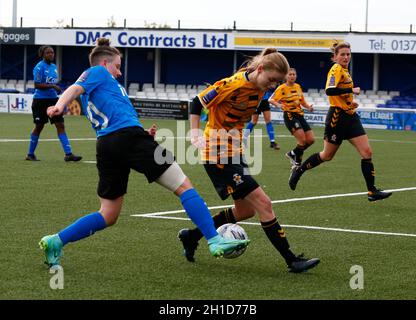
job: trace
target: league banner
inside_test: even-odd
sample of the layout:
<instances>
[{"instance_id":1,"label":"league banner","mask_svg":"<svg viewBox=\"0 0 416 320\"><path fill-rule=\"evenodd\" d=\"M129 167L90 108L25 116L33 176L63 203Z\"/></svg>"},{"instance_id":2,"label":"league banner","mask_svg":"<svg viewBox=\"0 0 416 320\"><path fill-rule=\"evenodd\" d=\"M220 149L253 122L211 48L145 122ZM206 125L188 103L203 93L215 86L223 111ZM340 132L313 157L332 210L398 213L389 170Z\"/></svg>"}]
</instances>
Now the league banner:
<instances>
[{"instance_id":1,"label":"league banner","mask_svg":"<svg viewBox=\"0 0 416 320\"><path fill-rule=\"evenodd\" d=\"M382 111L370 111L358 110L357 112L361 119L364 128L372 128L388 130L395 130L416 131L416 112L404 112ZM306 111L304 116L310 125L317 125L324 126L327 112L326 110L315 110L312 114ZM272 108L271 115L272 121L280 124L284 124L283 116L283 112Z\"/></svg>"},{"instance_id":2,"label":"league banner","mask_svg":"<svg viewBox=\"0 0 416 320\"><path fill-rule=\"evenodd\" d=\"M373 112L365 111L357 111L360 117L364 127L373 128L385 129L390 130L395 130L416 131L416 113L402 113L382 111Z\"/></svg>"}]
</instances>

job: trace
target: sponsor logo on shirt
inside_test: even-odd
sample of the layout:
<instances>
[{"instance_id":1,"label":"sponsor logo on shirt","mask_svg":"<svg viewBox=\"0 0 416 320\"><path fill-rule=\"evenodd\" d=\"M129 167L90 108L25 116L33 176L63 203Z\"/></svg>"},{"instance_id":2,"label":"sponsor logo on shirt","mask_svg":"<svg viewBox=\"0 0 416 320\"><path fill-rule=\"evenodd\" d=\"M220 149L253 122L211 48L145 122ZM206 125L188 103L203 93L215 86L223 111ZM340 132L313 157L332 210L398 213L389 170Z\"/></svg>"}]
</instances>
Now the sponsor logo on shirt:
<instances>
[{"instance_id":1,"label":"sponsor logo on shirt","mask_svg":"<svg viewBox=\"0 0 416 320\"><path fill-rule=\"evenodd\" d=\"M211 90L202 97L202 99L205 104L209 104L218 94L218 92L214 89Z\"/></svg>"},{"instance_id":2,"label":"sponsor logo on shirt","mask_svg":"<svg viewBox=\"0 0 416 320\"><path fill-rule=\"evenodd\" d=\"M51 84L57 83L57 79L54 77L48 77L50 76L46 77L46 83Z\"/></svg>"}]
</instances>

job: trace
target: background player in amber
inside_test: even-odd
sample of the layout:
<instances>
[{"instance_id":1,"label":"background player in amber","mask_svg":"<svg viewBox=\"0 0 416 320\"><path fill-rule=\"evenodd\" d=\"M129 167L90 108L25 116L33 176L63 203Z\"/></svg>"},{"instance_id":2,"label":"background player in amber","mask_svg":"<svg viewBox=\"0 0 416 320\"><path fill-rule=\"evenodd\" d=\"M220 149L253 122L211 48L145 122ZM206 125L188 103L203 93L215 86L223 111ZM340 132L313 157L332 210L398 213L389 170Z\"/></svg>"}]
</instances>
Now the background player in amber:
<instances>
[{"instance_id":1,"label":"background player in amber","mask_svg":"<svg viewBox=\"0 0 416 320\"><path fill-rule=\"evenodd\" d=\"M269 103L280 108L284 111L284 121L287 128L296 139L297 143L296 147L290 151L286 153L286 157L291 161L292 165L299 166L301 163L303 154L306 149L314 143L314 134L304 117L303 107L312 112L313 110L313 105L308 104L305 99L300 85L296 83L297 73L294 68L290 68L286 78L286 82L278 87L269 99Z\"/></svg>"},{"instance_id":2,"label":"background player in amber","mask_svg":"<svg viewBox=\"0 0 416 320\"><path fill-rule=\"evenodd\" d=\"M225 200L231 195L234 200L234 207L220 212L213 218L216 228L226 223L235 223L253 217L257 212L264 231L270 241L284 258L290 272L302 272L314 267L319 263L319 259L308 259L295 255L291 250L285 234L277 220L270 199L250 174L246 164L243 159L241 145L243 128L245 124L256 110L259 102L265 92L276 86L278 81L285 77L289 68L286 58L275 49L267 48L260 54L254 57L247 67L228 78L222 79L199 94L193 101L191 108L191 142L202 149L202 158L205 169L221 199ZM183 244L186 258L190 261L194 262L194 254L202 234L198 229L182 229L178 236ZM207 124L204 131L204 137L199 136L200 115L203 107L209 109Z\"/></svg>"},{"instance_id":3,"label":"background player in amber","mask_svg":"<svg viewBox=\"0 0 416 320\"><path fill-rule=\"evenodd\" d=\"M367 135L356 112L358 105L353 99L353 94L359 95L360 91L360 87L354 87L352 79L349 73L348 68L351 58L351 52L350 43L335 43L332 49L333 56L332 58L335 63L328 73L326 85L326 93L329 97L330 108L327 115L325 127L324 140L324 150L311 156L298 168L293 168L289 180L289 185L292 190L295 190L297 183L304 172L317 166L323 162L332 160L339 148L343 140L348 140L357 150L361 158L361 168L368 190L368 201L374 201L384 199L390 196L391 192L384 192L376 188L375 181L374 166L372 162L372 152Z\"/></svg>"}]
</instances>

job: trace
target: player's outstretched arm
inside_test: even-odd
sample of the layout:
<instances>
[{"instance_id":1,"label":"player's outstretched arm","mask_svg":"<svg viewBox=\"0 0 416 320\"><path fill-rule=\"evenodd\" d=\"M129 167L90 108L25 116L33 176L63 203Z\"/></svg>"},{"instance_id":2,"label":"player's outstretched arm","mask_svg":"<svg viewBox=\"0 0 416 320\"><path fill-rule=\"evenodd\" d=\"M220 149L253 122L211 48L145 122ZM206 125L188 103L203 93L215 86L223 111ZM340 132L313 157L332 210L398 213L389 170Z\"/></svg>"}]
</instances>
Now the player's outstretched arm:
<instances>
[{"instance_id":1,"label":"player's outstretched arm","mask_svg":"<svg viewBox=\"0 0 416 320\"><path fill-rule=\"evenodd\" d=\"M79 85L74 84L72 85L66 89L57 102L55 106L52 106L47 109L47 113L49 117L52 117L57 115L62 114L63 110L64 110L65 106L82 94L86 91L84 89L83 87Z\"/></svg>"},{"instance_id":2,"label":"player's outstretched arm","mask_svg":"<svg viewBox=\"0 0 416 320\"><path fill-rule=\"evenodd\" d=\"M191 114L190 117L190 123L191 131L190 129L191 135L191 142L195 147L199 149L204 147L205 145L205 140L201 133L200 126L200 115L195 114Z\"/></svg>"},{"instance_id":3,"label":"player's outstretched arm","mask_svg":"<svg viewBox=\"0 0 416 320\"><path fill-rule=\"evenodd\" d=\"M302 107L306 108L309 112L313 112L314 111L313 104L308 104L306 101L302 104L301 102Z\"/></svg>"},{"instance_id":4,"label":"player's outstretched arm","mask_svg":"<svg viewBox=\"0 0 416 320\"><path fill-rule=\"evenodd\" d=\"M268 99L268 102L275 107L282 109L284 106L284 105L273 99L273 95L272 97Z\"/></svg>"},{"instance_id":5,"label":"player's outstretched arm","mask_svg":"<svg viewBox=\"0 0 416 320\"><path fill-rule=\"evenodd\" d=\"M157 131L157 126L156 124L152 124L152 125L148 130L147 128L147 132L150 134L148 135L151 135L154 139Z\"/></svg>"}]
</instances>

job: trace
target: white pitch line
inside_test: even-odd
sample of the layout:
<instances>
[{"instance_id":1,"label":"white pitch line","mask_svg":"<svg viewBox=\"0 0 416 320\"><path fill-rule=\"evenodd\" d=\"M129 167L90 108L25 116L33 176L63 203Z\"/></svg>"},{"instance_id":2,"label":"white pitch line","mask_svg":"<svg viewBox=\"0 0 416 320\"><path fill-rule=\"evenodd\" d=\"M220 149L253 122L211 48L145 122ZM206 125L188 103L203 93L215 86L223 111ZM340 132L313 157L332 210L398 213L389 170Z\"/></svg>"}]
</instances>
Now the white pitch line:
<instances>
[{"instance_id":1,"label":"white pitch line","mask_svg":"<svg viewBox=\"0 0 416 320\"><path fill-rule=\"evenodd\" d=\"M190 141L190 137L186 136L170 136L168 137L156 137L156 141L157 139L159 141L169 139L167 140L176 139L185 139ZM0 138L0 143L17 142L28 142L31 140L29 139L18 139L6 138L2 138L1 140ZM98 139L94 138L72 138L69 140L74 141L95 141ZM43 138L39 139L39 142L55 142L60 141L60 140L56 138L52 138L42 139ZM286 138L292 138L292 136L286 135L277 135L277 137ZM268 137L268 135L254 135L254 137Z\"/></svg>"},{"instance_id":2,"label":"white pitch line","mask_svg":"<svg viewBox=\"0 0 416 320\"><path fill-rule=\"evenodd\" d=\"M416 142L416 141L408 141L394 140L390 140L374 139L369 139L370 142L390 142L394 143L409 144L415 144Z\"/></svg>"},{"instance_id":3,"label":"white pitch line","mask_svg":"<svg viewBox=\"0 0 416 320\"><path fill-rule=\"evenodd\" d=\"M361 195L366 195L368 192L360 192L356 193L352 193L340 194L328 195L318 196L299 198L294 198L278 200L273 200L271 204L282 203L287 203L291 202L304 201L324 199L332 198L345 197ZM164 215L170 214L183 213L186 211L182 209L181 210L177 210L157 212L152 213L140 214L134 214L130 216L148 216L146 217ZM416 190L416 187L408 187L410 188L405 188L386 190L384 191L391 192L399 192ZM235 205L222 205L220 206L213 206L207 208L211 210L230 208Z\"/></svg>"},{"instance_id":4,"label":"white pitch line","mask_svg":"<svg viewBox=\"0 0 416 320\"><path fill-rule=\"evenodd\" d=\"M373 139L369 139L369 141L374 142L387 142L405 144L416 144L416 141L407 141L393 140ZM156 137L156 140L159 141L175 139L179 139L183 140L184 139L189 141L190 139L189 137L185 136L175 136L171 137ZM14 139L2 138L1 140L0 138L0 143L23 142L28 142L31 140L29 139ZM69 140L74 141L94 141L97 139L95 138L72 138ZM43 142L56 142L60 140L55 138L56 139L41 139L38 141ZM281 134L283 135L275 135L279 138L293 138L293 136L289 135L285 135ZM253 135L253 137L259 137L264 138L269 136L267 135ZM324 137L318 137L315 138L317 139L321 139Z\"/></svg>"},{"instance_id":5,"label":"white pitch line","mask_svg":"<svg viewBox=\"0 0 416 320\"><path fill-rule=\"evenodd\" d=\"M399 233L393 232L370 231L366 230L340 229L342 228L319 227L315 226L291 225L282 225L282 227L289 228L294 228L314 230L332 231L339 232L349 233L370 234L376 235L397 236L412 237L416 237L416 234ZM132 216L147 218L160 219L183 220L191 220L188 218L176 217L158 216L145 214L143 215L134 215ZM238 224L253 225L259 226L261 223L247 222L238 222Z\"/></svg>"},{"instance_id":6,"label":"white pitch line","mask_svg":"<svg viewBox=\"0 0 416 320\"><path fill-rule=\"evenodd\" d=\"M0 143L3 142L3 143L12 142L28 142L31 140L29 139L0 139ZM95 138L70 138L71 141L93 141L98 140ZM56 142L61 140L54 138L50 138L52 139L39 139L39 142Z\"/></svg>"}]
</instances>

